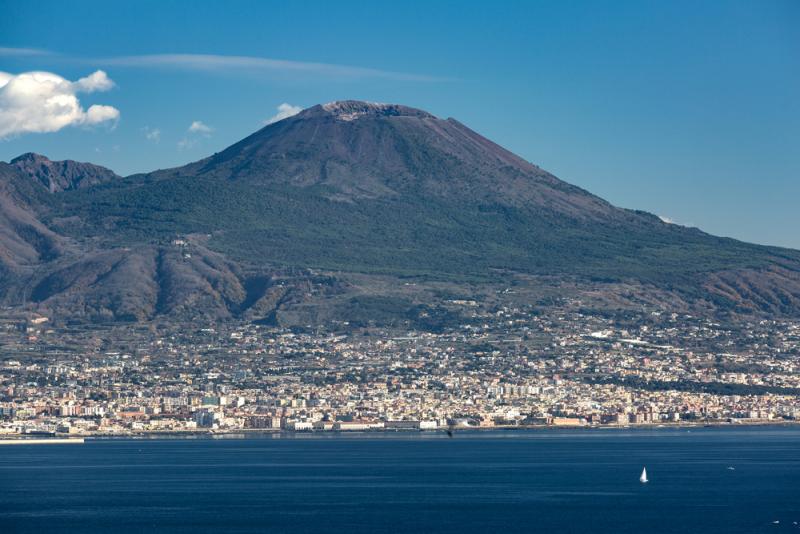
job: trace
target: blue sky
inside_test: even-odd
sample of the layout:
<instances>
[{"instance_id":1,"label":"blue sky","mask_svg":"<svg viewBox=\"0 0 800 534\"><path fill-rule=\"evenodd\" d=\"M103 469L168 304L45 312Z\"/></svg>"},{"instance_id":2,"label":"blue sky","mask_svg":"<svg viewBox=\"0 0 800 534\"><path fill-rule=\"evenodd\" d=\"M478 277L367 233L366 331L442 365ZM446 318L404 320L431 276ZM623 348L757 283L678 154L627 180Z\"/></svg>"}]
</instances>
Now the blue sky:
<instances>
[{"instance_id":1,"label":"blue sky","mask_svg":"<svg viewBox=\"0 0 800 534\"><path fill-rule=\"evenodd\" d=\"M433 2L372 3L340 2L135 2L0 2L0 71L16 76L29 71L47 71L74 82L102 69L114 85L98 78L71 85L80 104L72 124L50 133L9 133L0 142L0 161L32 150L56 159L75 159L103 164L124 175L184 164L218 151L261 127L283 103L303 107L343 98L402 103L455 119L564 179L624 207L643 209L716 234L800 249L800 1Z\"/></svg>"}]
</instances>

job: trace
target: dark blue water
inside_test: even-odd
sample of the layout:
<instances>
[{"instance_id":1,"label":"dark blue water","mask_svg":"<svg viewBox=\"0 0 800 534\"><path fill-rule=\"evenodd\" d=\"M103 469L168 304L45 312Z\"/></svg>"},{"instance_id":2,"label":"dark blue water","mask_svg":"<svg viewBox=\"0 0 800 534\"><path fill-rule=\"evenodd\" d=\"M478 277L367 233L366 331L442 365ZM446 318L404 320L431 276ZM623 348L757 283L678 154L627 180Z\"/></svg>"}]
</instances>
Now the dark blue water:
<instances>
[{"instance_id":1,"label":"dark blue water","mask_svg":"<svg viewBox=\"0 0 800 534\"><path fill-rule=\"evenodd\" d=\"M4 446L0 450L0 532L192 532L392 532L468 532L717 533L800 532L800 471L800 430L756 428L635 431L541 431L457 433L452 440L441 434L377 434L282 437L263 436L244 439L187 439L97 440L81 445ZM644 486L637 481L644 464L652 481Z\"/></svg>"}]
</instances>

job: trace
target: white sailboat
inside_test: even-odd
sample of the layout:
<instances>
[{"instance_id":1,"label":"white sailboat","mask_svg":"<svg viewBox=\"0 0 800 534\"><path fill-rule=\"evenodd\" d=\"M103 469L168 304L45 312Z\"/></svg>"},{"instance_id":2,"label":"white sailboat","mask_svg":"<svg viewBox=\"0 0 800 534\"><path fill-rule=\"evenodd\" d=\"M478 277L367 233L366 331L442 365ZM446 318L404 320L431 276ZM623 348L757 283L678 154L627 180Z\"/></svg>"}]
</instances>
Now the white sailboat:
<instances>
[{"instance_id":1,"label":"white sailboat","mask_svg":"<svg viewBox=\"0 0 800 534\"><path fill-rule=\"evenodd\" d=\"M639 481L642 483L647 483L648 481L647 475L646 468L643 468L642 472L640 476Z\"/></svg>"}]
</instances>

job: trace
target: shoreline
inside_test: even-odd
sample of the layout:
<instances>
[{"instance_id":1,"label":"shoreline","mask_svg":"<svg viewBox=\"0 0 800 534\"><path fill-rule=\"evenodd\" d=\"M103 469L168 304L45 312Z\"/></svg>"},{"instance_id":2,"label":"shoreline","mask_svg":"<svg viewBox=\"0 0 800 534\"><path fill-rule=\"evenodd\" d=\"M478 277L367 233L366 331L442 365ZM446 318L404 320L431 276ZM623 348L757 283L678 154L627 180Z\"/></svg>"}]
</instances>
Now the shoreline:
<instances>
[{"instance_id":1,"label":"shoreline","mask_svg":"<svg viewBox=\"0 0 800 534\"><path fill-rule=\"evenodd\" d=\"M245 439L250 436L324 436L352 435L367 436L396 435L427 435L446 434L448 429L440 428L428 430L406 429L336 430L304 430L298 431L278 429L245 429L144 431L120 433L106 433L98 432L75 435L55 434L51 437L28 438L25 434L0 436L0 444L31 444L82 443L86 440L91 441L106 439L143 439L154 438L187 439L210 438ZM591 432L600 430L617 431L689 430L706 428L719 429L747 428L752 429L768 427L777 428L790 428L800 426L800 421L755 421L736 423L722 422L666 424L596 425L571 426L567 425L518 425L483 427L458 427L449 429L455 435L466 433L477 434L494 431L499 432L545 432L566 430Z\"/></svg>"},{"instance_id":2,"label":"shoreline","mask_svg":"<svg viewBox=\"0 0 800 534\"><path fill-rule=\"evenodd\" d=\"M78 438L64 438L57 437L53 438L27 438L5 439L0 439L0 446L5 445L30 445L53 444L81 444L85 443L85 438L82 437Z\"/></svg>"}]
</instances>

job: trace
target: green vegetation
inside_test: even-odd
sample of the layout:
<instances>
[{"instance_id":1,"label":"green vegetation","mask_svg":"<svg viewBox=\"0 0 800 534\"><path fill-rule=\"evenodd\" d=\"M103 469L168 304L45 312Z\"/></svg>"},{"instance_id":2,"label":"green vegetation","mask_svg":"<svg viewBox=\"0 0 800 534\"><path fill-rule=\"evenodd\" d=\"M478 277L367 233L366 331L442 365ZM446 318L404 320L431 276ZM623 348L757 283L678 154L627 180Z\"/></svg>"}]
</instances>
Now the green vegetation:
<instances>
[{"instance_id":1,"label":"green vegetation","mask_svg":"<svg viewBox=\"0 0 800 534\"><path fill-rule=\"evenodd\" d=\"M694 292L696 273L740 267L760 267L770 264L774 250L706 235L696 230L650 222L647 217L631 214L630 221L602 224L583 222L547 212L496 205L451 203L418 195L347 202L331 200L332 191L322 186L300 188L229 181L221 185L219 181L186 177L125 186L105 186L89 192L78 191L60 195L51 217L79 216L89 224L71 229L76 237L96 237L114 245L170 239L189 233L211 234L210 246L249 265L299 266L345 271L431 277L452 280L486 280L498 277L506 270L534 273L576 275L600 281L635 279L684 292Z\"/></svg>"}]
</instances>

